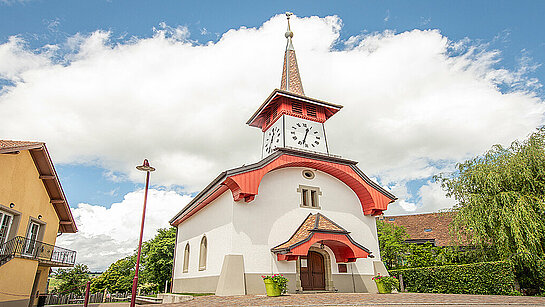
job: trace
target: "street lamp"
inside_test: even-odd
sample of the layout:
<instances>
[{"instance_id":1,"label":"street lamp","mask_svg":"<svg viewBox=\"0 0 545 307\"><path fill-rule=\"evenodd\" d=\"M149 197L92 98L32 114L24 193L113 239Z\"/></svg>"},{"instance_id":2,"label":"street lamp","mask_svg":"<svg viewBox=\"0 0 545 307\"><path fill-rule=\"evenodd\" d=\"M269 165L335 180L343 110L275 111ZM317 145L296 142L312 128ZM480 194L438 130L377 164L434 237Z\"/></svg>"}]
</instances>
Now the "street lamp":
<instances>
[{"instance_id":1,"label":"street lamp","mask_svg":"<svg viewBox=\"0 0 545 307\"><path fill-rule=\"evenodd\" d=\"M144 159L143 165L135 167L139 170L146 172L146 180L144 201L141 224L140 235L138 249L137 259L135 271L135 275L133 281L131 300L130 307L134 307L135 305L136 294L137 290L138 278L139 266L141 254L141 250L143 235L145 216L147 199L149 182L150 172L155 171L155 168L151 167L147 159Z\"/></svg>"}]
</instances>

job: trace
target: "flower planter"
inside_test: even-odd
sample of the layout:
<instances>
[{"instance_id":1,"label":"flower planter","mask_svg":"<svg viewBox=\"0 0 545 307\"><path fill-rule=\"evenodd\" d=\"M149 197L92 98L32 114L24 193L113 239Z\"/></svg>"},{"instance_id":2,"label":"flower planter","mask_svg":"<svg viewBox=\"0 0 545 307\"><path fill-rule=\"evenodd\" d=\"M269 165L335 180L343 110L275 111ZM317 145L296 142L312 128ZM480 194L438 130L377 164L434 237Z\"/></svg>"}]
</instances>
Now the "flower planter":
<instances>
[{"instance_id":1,"label":"flower planter","mask_svg":"<svg viewBox=\"0 0 545 307\"><path fill-rule=\"evenodd\" d=\"M273 281L269 279L264 279L264 281L266 289L267 296L275 297L276 296L280 296L281 294L281 290L274 281Z\"/></svg>"},{"instance_id":2,"label":"flower planter","mask_svg":"<svg viewBox=\"0 0 545 307\"><path fill-rule=\"evenodd\" d=\"M379 293L384 294L391 293L392 289L387 287L383 282L376 280L375 279L376 286L377 284L377 288L379 292Z\"/></svg>"}]
</instances>

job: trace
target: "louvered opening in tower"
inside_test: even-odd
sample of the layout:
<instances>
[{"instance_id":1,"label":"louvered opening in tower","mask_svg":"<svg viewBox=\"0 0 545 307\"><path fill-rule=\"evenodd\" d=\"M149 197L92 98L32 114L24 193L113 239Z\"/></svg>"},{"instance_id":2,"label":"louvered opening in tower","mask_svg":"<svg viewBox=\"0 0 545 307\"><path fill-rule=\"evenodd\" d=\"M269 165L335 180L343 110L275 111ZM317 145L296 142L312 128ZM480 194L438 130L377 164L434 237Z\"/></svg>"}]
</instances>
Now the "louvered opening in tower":
<instances>
[{"instance_id":1,"label":"louvered opening in tower","mask_svg":"<svg viewBox=\"0 0 545 307\"><path fill-rule=\"evenodd\" d=\"M311 117L316 117L317 115L317 110L316 106L308 104L306 104L306 107L307 115Z\"/></svg>"},{"instance_id":2,"label":"louvered opening in tower","mask_svg":"<svg viewBox=\"0 0 545 307\"><path fill-rule=\"evenodd\" d=\"M297 113L301 114L303 113L302 110L302 103L298 102L294 102L296 101L292 102L292 111L293 113Z\"/></svg>"},{"instance_id":3,"label":"louvered opening in tower","mask_svg":"<svg viewBox=\"0 0 545 307\"><path fill-rule=\"evenodd\" d=\"M269 124L271 120L270 113L268 110L267 113L266 111L264 115L265 119L265 125L268 125Z\"/></svg>"},{"instance_id":4,"label":"louvered opening in tower","mask_svg":"<svg viewBox=\"0 0 545 307\"><path fill-rule=\"evenodd\" d=\"M273 109L272 113L271 120L274 120L276 118L278 110L278 103L275 103L272 107L272 111Z\"/></svg>"}]
</instances>

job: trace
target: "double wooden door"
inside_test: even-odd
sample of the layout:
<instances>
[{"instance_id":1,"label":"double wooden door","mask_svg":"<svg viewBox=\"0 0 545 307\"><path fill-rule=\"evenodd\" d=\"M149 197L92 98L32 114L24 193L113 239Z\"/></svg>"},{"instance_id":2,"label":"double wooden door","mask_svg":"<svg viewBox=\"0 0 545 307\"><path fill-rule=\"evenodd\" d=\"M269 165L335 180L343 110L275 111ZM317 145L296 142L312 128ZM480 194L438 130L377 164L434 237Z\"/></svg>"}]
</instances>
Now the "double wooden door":
<instances>
[{"instance_id":1,"label":"double wooden door","mask_svg":"<svg viewBox=\"0 0 545 307\"><path fill-rule=\"evenodd\" d=\"M325 290L325 274L324 257L320 253L309 251L306 257L301 257L301 264L300 271L301 285L304 291L311 290Z\"/></svg>"}]
</instances>

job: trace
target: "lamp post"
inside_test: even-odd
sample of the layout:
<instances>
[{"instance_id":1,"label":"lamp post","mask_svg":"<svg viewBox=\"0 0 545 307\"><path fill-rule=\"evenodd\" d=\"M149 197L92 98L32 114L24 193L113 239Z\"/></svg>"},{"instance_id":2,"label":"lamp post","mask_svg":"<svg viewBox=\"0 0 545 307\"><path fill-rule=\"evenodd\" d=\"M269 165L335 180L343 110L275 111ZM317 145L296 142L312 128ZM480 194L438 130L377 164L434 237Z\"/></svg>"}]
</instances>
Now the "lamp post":
<instances>
[{"instance_id":1,"label":"lamp post","mask_svg":"<svg viewBox=\"0 0 545 307\"><path fill-rule=\"evenodd\" d=\"M138 281L139 263L140 263L141 251L143 235L145 216L148 191L150 172L155 171L155 168L151 167L147 159L145 159L142 165L136 167L138 170L146 172L146 180L145 189L144 202L142 216L140 233L138 249L136 266L135 270L135 274L133 282L130 307L134 307L135 303L137 288Z\"/></svg>"}]
</instances>

